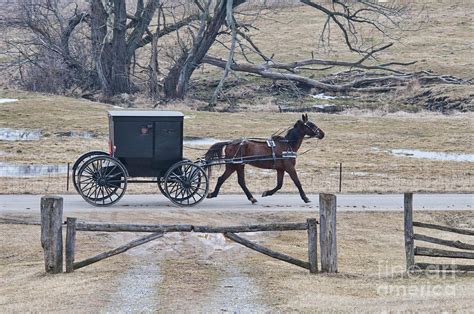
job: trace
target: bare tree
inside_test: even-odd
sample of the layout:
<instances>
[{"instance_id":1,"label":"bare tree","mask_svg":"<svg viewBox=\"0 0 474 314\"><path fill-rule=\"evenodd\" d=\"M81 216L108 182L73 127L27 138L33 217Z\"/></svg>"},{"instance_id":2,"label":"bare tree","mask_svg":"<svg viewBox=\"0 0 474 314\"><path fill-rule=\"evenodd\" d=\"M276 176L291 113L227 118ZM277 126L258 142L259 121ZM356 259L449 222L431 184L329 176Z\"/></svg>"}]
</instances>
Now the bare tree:
<instances>
[{"instance_id":1,"label":"bare tree","mask_svg":"<svg viewBox=\"0 0 474 314\"><path fill-rule=\"evenodd\" d=\"M5 34L16 34L3 39L5 49L0 52L8 62L2 63L0 70L9 69L25 83L34 73L34 84L54 83L51 91L61 92L71 89L79 89L84 92L100 91L109 96L122 93L134 93L145 85L154 99L162 98L167 99L184 98L188 92L191 76L201 64L206 63L225 69L210 102L214 104L222 93L225 80L232 71L252 73L272 80L285 80L324 91L343 92L378 92L390 90L416 77L422 82L446 81L459 84L457 79L444 79L425 72L408 73L403 68L414 63L394 61L382 63L377 60L377 54L390 48L397 41L408 7L394 3L381 3L370 0L335 0L329 1L299 0L300 4L314 10L314 14L323 15L325 22L319 38L322 45L329 45L334 37L342 38L345 45L356 57L349 61L311 58L289 62L281 62L273 57L275 52L262 50L249 34L248 30L258 31L254 26L255 22L266 17L262 10L262 4L249 6L249 0L95 0L71 2L66 0L19 0L8 11L0 8L0 26ZM319 78L309 75L309 71L327 70L331 68L344 70L326 78ZM217 43L229 49L227 56L210 56L209 49ZM368 33L381 35L379 42L367 41L364 35ZM52 78L45 82L44 76Z\"/></svg>"},{"instance_id":2,"label":"bare tree","mask_svg":"<svg viewBox=\"0 0 474 314\"><path fill-rule=\"evenodd\" d=\"M214 43L219 32L224 23L226 16L226 3L230 1L232 9L246 1L244 0L233 0L235 1L225 0L215 1L214 9L213 15L211 17L210 10L211 5L214 1L208 0L202 6L199 1L195 1L199 8L200 12L200 22L197 34L193 36L192 46L189 48L183 47L183 50L179 58L169 72L165 79L164 86L165 97L170 98L183 98L187 91L189 80L192 74L200 64L210 48Z\"/></svg>"}]
</instances>

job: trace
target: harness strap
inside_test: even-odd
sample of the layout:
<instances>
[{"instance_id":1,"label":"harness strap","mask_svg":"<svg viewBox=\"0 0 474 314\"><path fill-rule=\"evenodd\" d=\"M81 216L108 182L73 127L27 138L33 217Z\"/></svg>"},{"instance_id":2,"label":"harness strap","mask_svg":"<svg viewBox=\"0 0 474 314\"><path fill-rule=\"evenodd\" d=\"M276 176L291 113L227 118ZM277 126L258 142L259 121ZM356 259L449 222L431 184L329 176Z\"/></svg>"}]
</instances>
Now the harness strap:
<instances>
[{"instance_id":1,"label":"harness strap","mask_svg":"<svg viewBox=\"0 0 474 314\"><path fill-rule=\"evenodd\" d=\"M247 138L241 138L239 144L238 148L234 155L233 160L236 160L238 156L237 156L240 152L240 160L238 161L233 162L235 163L243 163L243 159L242 146L247 142Z\"/></svg>"},{"instance_id":2,"label":"harness strap","mask_svg":"<svg viewBox=\"0 0 474 314\"><path fill-rule=\"evenodd\" d=\"M274 140L273 139L269 139L266 141L268 146L271 148L273 161L273 167L275 170L276 166L276 158L275 149L274 149L276 145L275 144Z\"/></svg>"}]
</instances>

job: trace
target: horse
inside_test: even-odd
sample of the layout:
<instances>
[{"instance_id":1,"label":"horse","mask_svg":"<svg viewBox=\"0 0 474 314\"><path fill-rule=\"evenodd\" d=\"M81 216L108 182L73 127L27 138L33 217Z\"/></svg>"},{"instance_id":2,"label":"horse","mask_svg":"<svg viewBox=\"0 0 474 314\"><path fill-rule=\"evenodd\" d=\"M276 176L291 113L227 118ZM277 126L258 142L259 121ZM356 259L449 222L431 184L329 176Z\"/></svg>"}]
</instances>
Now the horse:
<instances>
[{"instance_id":1,"label":"horse","mask_svg":"<svg viewBox=\"0 0 474 314\"><path fill-rule=\"evenodd\" d=\"M257 202L246 186L244 168L246 163L257 168L268 169L275 169L277 173L277 183L276 188L263 192L262 197L271 196L282 188L285 171L287 172L297 188L302 199L306 203L310 202L303 189L299 179L295 168L296 160L296 153L299 149L305 136L314 137L320 139L324 139L325 133L318 126L309 120L307 114L303 114L302 119L297 121L284 137L280 136L272 136L271 141L259 139L241 139L216 143L209 148L204 157L207 163L211 163L216 160L222 159L224 153L224 160L230 160L230 163L225 162L225 171L218 179L214 191L208 194L207 198L212 198L217 197L220 189L224 182L236 171L238 178L238 183L251 203L253 204ZM285 158L289 153L292 154L293 158Z\"/></svg>"}]
</instances>

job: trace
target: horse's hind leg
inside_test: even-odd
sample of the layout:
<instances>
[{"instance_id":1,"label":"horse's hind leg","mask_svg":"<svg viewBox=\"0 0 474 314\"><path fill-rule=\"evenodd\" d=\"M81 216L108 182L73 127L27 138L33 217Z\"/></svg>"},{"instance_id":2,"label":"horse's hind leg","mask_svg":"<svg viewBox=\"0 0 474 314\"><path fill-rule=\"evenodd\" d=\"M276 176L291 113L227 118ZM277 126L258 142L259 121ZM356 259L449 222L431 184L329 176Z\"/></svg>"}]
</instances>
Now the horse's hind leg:
<instances>
[{"instance_id":1,"label":"horse's hind leg","mask_svg":"<svg viewBox=\"0 0 474 314\"><path fill-rule=\"evenodd\" d=\"M262 197L270 196L277 192L279 190L280 190L283 184L284 172L284 170L280 169L278 169L277 172L277 185L274 189L263 192Z\"/></svg>"},{"instance_id":2,"label":"horse's hind leg","mask_svg":"<svg viewBox=\"0 0 474 314\"><path fill-rule=\"evenodd\" d=\"M232 174L236 169L234 168L236 167L228 164L226 164L226 168L224 173L218 178L216 186L213 192L208 194L207 198L212 198L217 197L217 196L222 185Z\"/></svg>"},{"instance_id":3,"label":"horse's hind leg","mask_svg":"<svg viewBox=\"0 0 474 314\"><path fill-rule=\"evenodd\" d=\"M305 203L309 203L310 201L307 197L303 189L299 179L295 168L293 167L291 167L286 170L290 176L294 183L298 189L301 197L302 199Z\"/></svg>"},{"instance_id":4,"label":"horse's hind leg","mask_svg":"<svg viewBox=\"0 0 474 314\"><path fill-rule=\"evenodd\" d=\"M238 177L238 182L240 186L246 195L249 201L250 200L252 203L253 204L257 202L257 201L252 195L251 193L246 186L245 179L244 165L235 166L237 167L236 168Z\"/></svg>"}]
</instances>

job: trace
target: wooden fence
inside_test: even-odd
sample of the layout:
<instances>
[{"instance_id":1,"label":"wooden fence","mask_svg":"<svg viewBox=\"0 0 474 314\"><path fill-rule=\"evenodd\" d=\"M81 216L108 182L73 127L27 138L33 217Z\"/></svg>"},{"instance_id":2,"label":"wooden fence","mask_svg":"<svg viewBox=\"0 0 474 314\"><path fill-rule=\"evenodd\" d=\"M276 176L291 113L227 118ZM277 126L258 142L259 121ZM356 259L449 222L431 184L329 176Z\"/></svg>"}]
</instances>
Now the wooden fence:
<instances>
[{"instance_id":1,"label":"wooden fence","mask_svg":"<svg viewBox=\"0 0 474 314\"><path fill-rule=\"evenodd\" d=\"M66 272L70 272L124 252L132 248L160 238L166 233L175 232L222 233L226 238L263 254L309 270L311 274L318 272L317 252L318 240L317 227L318 221L312 218L303 223L280 223L222 227L185 225L121 224L99 223L92 223L80 221L72 217L68 217L66 221L66 241L65 256ZM45 268L47 273L59 273L63 271L62 211L63 202L61 197L50 196L41 198L41 222L42 228L41 239L45 254ZM264 231L292 231L294 230L306 230L308 235L308 260L304 261L270 249L241 237L238 233ZM81 261L75 261L76 234L78 231L95 232L133 232L138 233L142 232L151 233L112 250L104 252ZM336 196L329 194L320 194L320 206L321 234L320 238L321 254L321 272L337 272L336 219Z\"/></svg>"},{"instance_id":2,"label":"wooden fence","mask_svg":"<svg viewBox=\"0 0 474 314\"><path fill-rule=\"evenodd\" d=\"M446 264L420 263L415 263L415 256L423 256L439 258L449 258L474 259L474 245L458 241L454 241L442 239L418 233L414 233L414 227L426 229L438 230L465 235L474 236L474 230L461 229L452 227L413 221L413 193L404 193L404 227L405 239L406 261L406 267L408 272L419 270L429 270L474 271L474 265ZM464 250L469 251L457 251L434 248L430 248L421 246L415 246L415 240Z\"/></svg>"}]
</instances>

